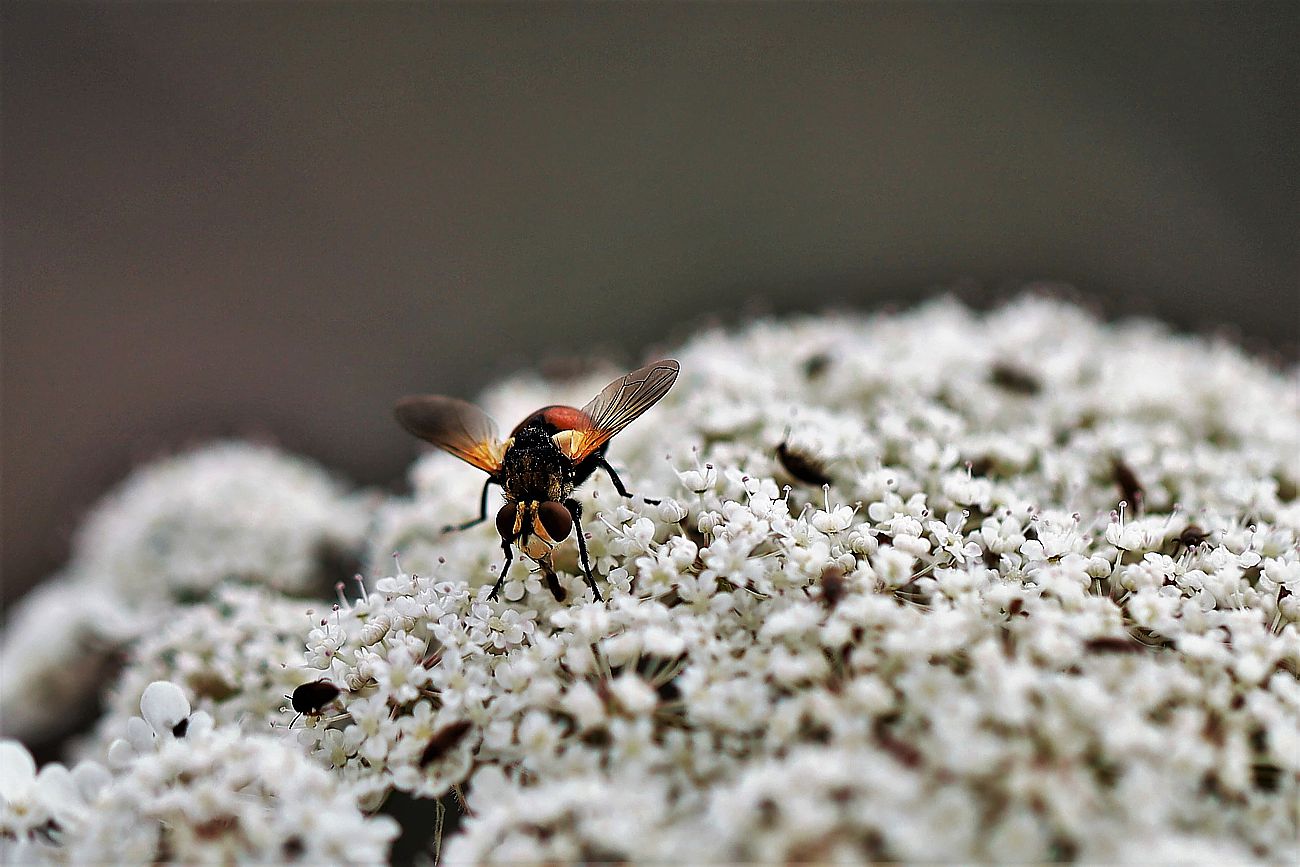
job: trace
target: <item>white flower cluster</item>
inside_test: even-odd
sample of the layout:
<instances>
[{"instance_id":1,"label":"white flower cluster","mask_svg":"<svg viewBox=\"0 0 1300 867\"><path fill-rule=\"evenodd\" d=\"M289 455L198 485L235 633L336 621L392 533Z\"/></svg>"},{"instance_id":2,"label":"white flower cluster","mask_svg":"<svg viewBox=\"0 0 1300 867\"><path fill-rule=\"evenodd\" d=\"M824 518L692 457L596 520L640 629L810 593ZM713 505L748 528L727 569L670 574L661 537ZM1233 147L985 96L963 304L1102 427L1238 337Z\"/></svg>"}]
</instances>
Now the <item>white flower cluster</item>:
<instances>
[{"instance_id":1,"label":"white flower cluster","mask_svg":"<svg viewBox=\"0 0 1300 867\"><path fill-rule=\"evenodd\" d=\"M60 577L38 587L7 612L6 628L0 638L0 734L21 737L38 737L61 725L63 720L92 700L97 686L111 671L111 650L130 635L135 619L120 607L112 595L92 585Z\"/></svg>"},{"instance_id":2,"label":"white flower cluster","mask_svg":"<svg viewBox=\"0 0 1300 867\"><path fill-rule=\"evenodd\" d=\"M144 467L95 508L77 535L72 560L64 574L24 599L10 617L0 648L0 732L26 738L58 725L93 692L112 650L138 635L149 635L155 622L178 604L202 599L225 580L257 584L292 593L328 592L329 564L357 558L370 521L371 505L361 496L348 494L336 480L311 463L267 447L223 442Z\"/></svg>"},{"instance_id":3,"label":"white flower cluster","mask_svg":"<svg viewBox=\"0 0 1300 867\"><path fill-rule=\"evenodd\" d=\"M191 453L159 461L139 471L95 509L79 531L74 552L73 570L135 604L204 598L221 581L233 580L263 585L285 592L306 594L329 587L324 563L338 552L348 552L361 544L370 516L363 499L349 496L343 486L310 462L266 447L233 442L217 444Z\"/></svg>"},{"instance_id":4,"label":"white flower cluster","mask_svg":"<svg viewBox=\"0 0 1300 867\"><path fill-rule=\"evenodd\" d=\"M486 599L501 553L491 525L443 536L441 526L473 515L482 476L440 454L415 467L416 498L386 507L372 552L398 552L403 570L310 632L308 662L340 689L345 722L310 720L302 739L322 760L378 798L391 787L429 797L466 783L473 815L447 852L456 859L809 860L1130 859L1146 851L1185 852L1202 845L1239 859L1296 856L1300 705L1300 550L1300 413L1294 372L1281 376L1228 347L1170 335L1149 324L1105 326L1068 305L1028 299L983 317L946 302L904 316L806 320L701 336L681 351L682 378L662 404L615 439L610 455L630 488L664 502L624 501L599 477L580 492L592 562L610 601L589 603L571 541L556 557L566 598L558 602L525 562L515 561L498 603ZM504 422L557 399L556 390L521 380L484 402ZM608 376L567 385L559 399L581 404Z\"/></svg>"},{"instance_id":5,"label":"white flower cluster","mask_svg":"<svg viewBox=\"0 0 1300 867\"><path fill-rule=\"evenodd\" d=\"M304 682L303 633L322 604L278 596L261 588L231 585L219 588L211 604L183 607L160 631L142 636L131 648L130 659L106 695L104 713L95 736L82 753L88 756L101 756L112 740L125 736L125 727L150 682L166 680L178 685L194 698L196 707L210 715L219 724L234 724L250 732L267 733L272 725L283 726L290 721L282 714L286 696Z\"/></svg>"},{"instance_id":6,"label":"white flower cluster","mask_svg":"<svg viewBox=\"0 0 1300 867\"><path fill-rule=\"evenodd\" d=\"M442 850L450 861L722 861L1297 860L1300 816L1300 375L1273 370L1228 346L1169 334L1151 323L1105 324L1066 304L1028 297L985 315L947 301L880 318L818 317L703 333L680 350L681 378L662 402L614 439L608 456L636 497L622 499L600 472L576 494L602 603L591 600L572 537L554 552L560 586L549 586L525 557L515 557L498 602L487 599L503 557L492 521L457 534L441 528L476 516L484 476L441 452L420 459L411 471L415 495L386 502L368 541L374 581L331 610L252 589L226 589L135 644L96 741L118 773L109 786L91 770L74 798L61 770L41 771L6 754L0 794L37 818L3 813L5 846L76 860L382 860L396 829L364 815L394 789L432 800L463 786L471 812ZM107 563L134 563L107 586L139 593L150 579L178 598L228 577L303 576L270 554L306 564L314 545L270 543L277 534L326 539L325 527L365 525L352 502L327 485L293 526L229 506L252 492L157 472L147 507L105 509L82 538ZM583 404L615 374L613 370L557 385L525 377L496 388L482 402L505 428L546 403ZM290 736L271 729L289 695L305 714ZM51 593L51 612L71 611L65 587ZM59 616L61 635L96 619ZM172 535L171 512L198 537ZM125 719L138 698L144 718Z\"/></svg>"},{"instance_id":7,"label":"white flower cluster","mask_svg":"<svg viewBox=\"0 0 1300 867\"><path fill-rule=\"evenodd\" d=\"M108 863L288 863L377 863L383 861L399 828L391 818L364 816L350 790L285 739L242 732L236 727L215 727L206 712L193 711L179 686L157 681L146 688L139 704L143 716L129 719L126 738L115 742L108 754L115 774L93 763L83 763L71 772L57 764L47 765L37 775L30 755L13 741L0 742L0 849L6 861L63 864Z\"/></svg>"},{"instance_id":8,"label":"white flower cluster","mask_svg":"<svg viewBox=\"0 0 1300 867\"><path fill-rule=\"evenodd\" d=\"M59 763L46 764L37 774L35 761L25 747L13 740L0 740L0 863L31 863L58 860L67 841L80 830L96 796L109 780L107 771L95 763L82 763L71 771Z\"/></svg>"}]
</instances>

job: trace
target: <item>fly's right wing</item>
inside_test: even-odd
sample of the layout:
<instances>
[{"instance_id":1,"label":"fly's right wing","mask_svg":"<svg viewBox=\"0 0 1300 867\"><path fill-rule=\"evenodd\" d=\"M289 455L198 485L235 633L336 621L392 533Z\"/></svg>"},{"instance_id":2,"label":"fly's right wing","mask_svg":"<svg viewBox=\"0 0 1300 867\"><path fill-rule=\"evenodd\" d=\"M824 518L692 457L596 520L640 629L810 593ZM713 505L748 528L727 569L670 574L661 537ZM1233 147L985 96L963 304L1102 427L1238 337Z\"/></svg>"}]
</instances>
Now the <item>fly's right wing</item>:
<instances>
[{"instance_id":1,"label":"fly's right wing","mask_svg":"<svg viewBox=\"0 0 1300 867\"><path fill-rule=\"evenodd\" d=\"M494 476L500 471L505 449L493 420L479 408L462 400L438 395L422 395L403 398L395 406L395 415L400 424L410 433Z\"/></svg>"},{"instance_id":2,"label":"fly's right wing","mask_svg":"<svg viewBox=\"0 0 1300 867\"><path fill-rule=\"evenodd\" d=\"M566 437L567 452L575 463L579 464L661 399L669 390L678 376L679 364L675 360L666 359L648 365L615 380L583 408L579 415L585 415L586 421L575 425L574 431Z\"/></svg>"}]
</instances>

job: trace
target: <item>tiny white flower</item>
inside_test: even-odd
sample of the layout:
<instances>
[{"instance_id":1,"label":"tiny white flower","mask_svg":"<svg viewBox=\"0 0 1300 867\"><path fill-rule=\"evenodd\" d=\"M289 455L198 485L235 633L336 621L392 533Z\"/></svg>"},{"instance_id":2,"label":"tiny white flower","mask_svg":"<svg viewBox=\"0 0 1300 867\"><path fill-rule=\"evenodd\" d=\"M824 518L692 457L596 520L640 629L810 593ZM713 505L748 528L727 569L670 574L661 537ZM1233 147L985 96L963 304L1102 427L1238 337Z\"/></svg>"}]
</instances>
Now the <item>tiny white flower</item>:
<instances>
[{"instance_id":1,"label":"tiny white flower","mask_svg":"<svg viewBox=\"0 0 1300 867\"><path fill-rule=\"evenodd\" d=\"M573 716L582 730L599 726L606 718L606 708L594 689L584 681L578 681L567 690L562 701L562 707Z\"/></svg>"},{"instance_id":2,"label":"tiny white flower","mask_svg":"<svg viewBox=\"0 0 1300 867\"><path fill-rule=\"evenodd\" d=\"M45 764L38 772L31 754L17 741L0 740L0 840L16 840L21 851L31 856L60 860L54 853L80 831L98 794L108 782L107 771L93 763L86 761L70 771L60 763Z\"/></svg>"},{"instance_id":3,"label":"tiny white flower","mask_svg":"<svg viewBox=\"0 0 1300 867\"><path fill-rule=\"evenodd\" d=\"M211 731L214 724L211 716L204 711L192 712L190 704L183 691L173 683L156 680L145 689L140 700L141 717L131 717L125 724L125 737L113 741L108 750L108 757L111 764L119 768L128 765L137 758L157 750L169 742L190 737L201 737Z\"/></svg>"},{"instance_id":4,"label":"tiny white flower","mask_svg":"<svg viewBox=\"0 0 1300 867\"><path fill-rule=\"evenodd\" d=\"M639 677L623 674L609 682L609 689L624 711L634 716L638 716L650 713L655 709L658 703L658 697L652 687Z\"/></svg>"}]
</instances>

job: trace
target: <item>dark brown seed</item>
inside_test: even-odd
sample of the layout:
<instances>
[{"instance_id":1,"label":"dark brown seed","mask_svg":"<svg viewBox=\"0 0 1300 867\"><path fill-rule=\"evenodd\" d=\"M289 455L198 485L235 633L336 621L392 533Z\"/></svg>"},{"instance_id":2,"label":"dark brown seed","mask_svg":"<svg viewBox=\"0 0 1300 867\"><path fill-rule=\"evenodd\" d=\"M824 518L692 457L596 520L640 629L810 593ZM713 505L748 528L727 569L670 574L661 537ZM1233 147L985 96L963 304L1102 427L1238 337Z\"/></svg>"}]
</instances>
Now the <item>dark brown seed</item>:
<instances>
[{"instance_id":1,"label":"dark brown seed","mask_svg":"<svg viewBox=\"0 0 1300 867\"><path fill-rule=\"evenodd\" d=\"M832 565L825 568L820 576L821 600L826 607L832 609L836 607L845 595L847 588L844 570L838 566Z\"/></svg>"},{"instance_id":2,"label":"dark brown seed","mask_svg":"<svg viewBox=\"0 0 1300 867\"><path fill-rule=\"evenodd\" d=\"M233 815L225 814L214 817L194 826L193 831L194 835L202 840L212 840L223 836L233 831L239 827L239 819Z\"/></svg>"},{"instance_id":3,"label":"dark brown seed","mask_svg":"<svg viewBox=\"0 0 1300 867\"><path fill-rule=\"evenodd\" d=\"M875 728L876 741L886 752L890 754L901 764L906 767L915 768L923 762L924 756L920 749L908 741L901 739L886 725L878 722Z\"/></svg>"},{"instance_id":4,"label":"dark brown seed","mask_svg":"<svg viewBox=\"0 0 1300 867\"><path fill-rule=\"evenodd\" d=\"M1103 636L1090 639L1084 642L1084 649L1091 652L1106 653L1141 653L1147 650L1145 646L1131 639L1115 636Z\"/></svg>"},{"instance_id":5,"label":"dark brown seed","mask_svg":"<svg viewBox=\"0 0 1300 867\"><path fill-rule=\"evenodd\" d=\"M682 693L676 682L677 678L675 677L657 686L656 691L661 701L666 702L671 702L676 701L681 698Z\"/></svg>"},{"instance_id":6,"label":"dark brown seed","mask_svg":"<svg viewBox=\"0 0 1300 867\"><path fill-rule=\"evenodd\" d=\"M456 746L469 732L471 728L471 722L462 720L449 724L436 732L422 753L419 764L422 768L439 759Z\"/></svg>"},{"instance_id":7,"label":"dark brown seed","mask_svg":"<svg viewBox=\"0 0 1300 867\"><path fill-rule=\"evenodd\" d=\"M796 480L812 486L821 486L830 484L832 480L815 460L797 452L791 450L786 442L782 442L777 446L776 455L781 465L789 475Z\"/></svg>"},{"instance_id":8,"label":"dark brown seed","mask_svg":"<svg viewBox=\"0 0 1300 867\"><path fill-rule=\"evenodd\" d=\"M1252 779L1256 788L1266 792L1273 792L1277 790L1282 777L1282 769L1276 765L1270 764L1254 764L1252 768Z\"/></svg>"},{"instance_id":9,"label":"dark brown seed","mask_svg":"<svg viewBox=\"0 0 1300 867\"><path fill-rule=\"evenodd\" d=\"M1119 488L1122 500L1135 510L1143 509L1145 492L1134 471L1122 460L1118 458L1112 458L1112 467L1114 480Z\"/></svg>"},{"instance_id":10,"label":"dark brown seed","mask_svg":"<svg viewBox=\"0 0 1300 867\"><path fill-rule=\"evenodd\" d=\"M822 375L830 365L831 361L831 357L825 353L818 353L809 357L805 360L803 368L805 376L809 379L814 379Z\"/></svg>"},{"instance_id":11,"label":"dark brown seed","mask_svg":"<svg viewBox=\"0 0 1300 867\"><path fill-rule=\"evenodd\" d=\"M1040 380L1032 373L1014 365L1004 362L994 364L990 372L990 381L995 385L1007 391L1027 396L1038 394L1042 388Z\"/></svg>"},{"instance_id":12,"label":"dark brown seed","mask_svg":"<svg viewBox=\"0 0 1300 867\"><path fill-rule=\"evenodd\" d=\"M1198 546L1205 542L1209 534L1199 526L1192 524L1185 528L1179 535L1178 540L1184 547L1193 548Z\"/></svg>"},{"instance_id":13,"label":"dark brown seed","mask_svg":"<svg viewBox=\"0 0 1300 867\"><path fill-rule=\"evenodd\" d=\"M296 860L304 854L305 850L305 846L303 840L297 836L293 836L284 842L282 849L285 860L290 861Z\"/></svg>"}]
</instances>

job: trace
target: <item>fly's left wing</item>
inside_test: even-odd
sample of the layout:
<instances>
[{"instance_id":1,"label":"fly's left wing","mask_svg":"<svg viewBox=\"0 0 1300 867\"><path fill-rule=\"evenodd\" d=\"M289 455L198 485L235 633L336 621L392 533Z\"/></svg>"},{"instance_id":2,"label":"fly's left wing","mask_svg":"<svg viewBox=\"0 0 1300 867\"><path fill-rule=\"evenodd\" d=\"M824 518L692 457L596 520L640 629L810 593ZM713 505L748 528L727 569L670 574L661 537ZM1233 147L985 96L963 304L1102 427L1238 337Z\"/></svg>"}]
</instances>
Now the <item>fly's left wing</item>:
<instances>
[{"instance_id":1,"label":"fly's left wing","mask_svg":"<svg viewBox=\"0 0 1300 867\"><path fill-rule=\"evenodd\" d=\"M581 463L662 398L671 388L679 373L678 361L667 359L652 363L612 382L581 410L587 420L566 436L566 451L575 463Z\"/></svg>"},{"instance_id":2,"label":"fly's left wing","mask_svg":"<svg viewBox=\"0 0 1300 867\"><path fill-rule=\"evenodd\" d=\"M499 437L495 423L488 415L476 406L457 399L438 395L422 395L403 398L395 407L395 414L400 424L410 433L495 476L500 470L505 448Z\"/></svg>"}]
</instances>

